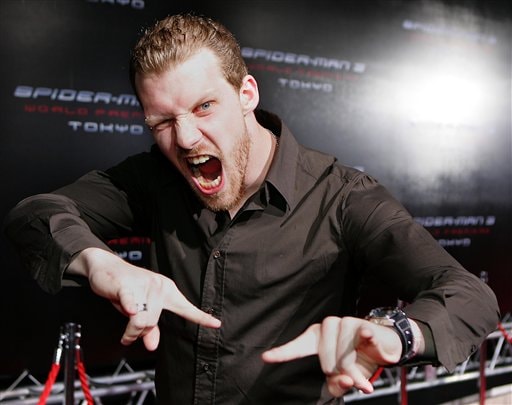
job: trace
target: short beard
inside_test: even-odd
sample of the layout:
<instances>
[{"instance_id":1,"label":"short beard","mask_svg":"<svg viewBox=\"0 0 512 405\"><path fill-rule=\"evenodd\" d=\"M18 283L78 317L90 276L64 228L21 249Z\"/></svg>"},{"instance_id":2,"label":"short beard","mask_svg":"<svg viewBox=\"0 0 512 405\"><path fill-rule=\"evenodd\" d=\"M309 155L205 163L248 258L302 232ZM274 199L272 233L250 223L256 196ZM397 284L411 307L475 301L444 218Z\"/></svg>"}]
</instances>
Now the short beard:
<instances>
[{"instance_id":1,"label":"short beard","mask_svg":"<svg viewBox=\"0 0 512 405\"><path fill-rule=\"evenodd\" d=\"M219 193L210 196L206 196L199 192L197 194L207 208L215 212L228 211L237 207L242 201L245 195L246 190L244 184L245 176L248 164L249 154L251 147L251 140L246 129L243 134L239 139L235 147L234 164L232 167L235 173L230 176L233 177L229 180L234 180L229 189L223 190ZM226 161L225 156L223 156L222 162Z\"/></svg>"}]
</instances>

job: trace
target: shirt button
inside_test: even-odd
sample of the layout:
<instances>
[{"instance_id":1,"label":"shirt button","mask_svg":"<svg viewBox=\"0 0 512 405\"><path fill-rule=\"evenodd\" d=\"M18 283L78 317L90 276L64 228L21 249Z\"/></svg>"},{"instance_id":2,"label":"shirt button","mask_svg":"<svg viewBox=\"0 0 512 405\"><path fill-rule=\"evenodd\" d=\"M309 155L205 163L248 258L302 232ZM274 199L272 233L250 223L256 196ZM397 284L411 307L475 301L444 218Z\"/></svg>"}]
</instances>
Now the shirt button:
<instances>
[{"instance_id":1,"label":"shirt button","mask_svg":"<svg viewBox=\"0 0 512 405\"><path fill-rule=\"evenodd\" d=\"M221 252L219 250L215 250L213 253L213 257L216 259L220 258L221 256Z\"/></svg>"},{"instance_id":2,"label":"shirt button","mask_svg":"<svg viewBox=\"0 0 512 405\"><path fill-rule=\"evenodd\" d=\"M208 363L204 363L203 365L203 369L206 373L207 372L210 370L210 365Z\"/></svg>"}]
</instances>

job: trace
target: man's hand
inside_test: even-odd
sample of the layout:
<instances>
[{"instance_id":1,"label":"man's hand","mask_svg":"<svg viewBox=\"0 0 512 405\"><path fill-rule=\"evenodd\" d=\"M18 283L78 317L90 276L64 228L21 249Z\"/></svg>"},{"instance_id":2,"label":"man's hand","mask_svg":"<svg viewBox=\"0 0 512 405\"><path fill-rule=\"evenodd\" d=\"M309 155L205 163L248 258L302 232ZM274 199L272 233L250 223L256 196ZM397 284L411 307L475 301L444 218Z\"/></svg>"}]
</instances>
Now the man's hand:
<instances>
[{"instance_id":1,"label":"man's hand","mask_svg":"<svg viewBox=\"0 0 512 405\"><path fill-rule=\"evenodd\" d=\"M130 264L112 253L96 248L84 249L72 262L66 272L82 275L88 278L91 288L96 294L110 300L119 311L130 318L121 341L125 345L132 344L137 338L142 338L147 349L154 350L158 347L160 335L159 329L157 324L162 310L168 310L202 326L216 328L220 327L221 321L202 311L189 302L178 289L172 280L159 274Z\"/></svg>"},{"instance_id":2,"label":"man's hand","mask_svg":"<svg viewBox=\"0 0 512 405\"><path fill-rule=\"evenodd\" d=\"M326 377L329 390L332 395L338 397L343 395L353 387L367 393L373 392L373 386L368 380L379 366L393 364L399 361L402 350L402 345L398 334L389 327L378 325L362 319L349 317L340 318L336 317L328 317L320 324L315 324L309 327L305 332L295 339L279 347L274 348L263 353L263 361L270 363L284 362L312 355L318 355L322 369Z\"/></svg>"}]
</instances>

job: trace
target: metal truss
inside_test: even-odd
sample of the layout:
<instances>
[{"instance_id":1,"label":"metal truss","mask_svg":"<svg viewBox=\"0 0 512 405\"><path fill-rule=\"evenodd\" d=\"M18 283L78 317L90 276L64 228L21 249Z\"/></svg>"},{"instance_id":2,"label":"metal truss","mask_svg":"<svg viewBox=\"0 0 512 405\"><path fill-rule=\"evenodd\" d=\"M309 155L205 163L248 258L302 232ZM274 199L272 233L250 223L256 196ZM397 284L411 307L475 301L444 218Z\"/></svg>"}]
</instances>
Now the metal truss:
<instances>
[{"instance_id":1,"label":"metal truss","mask_svg":"<svg viewBox=\"0 0 512 405\"><path fill-rule=\"evenodd\" d=\"M399 398L402 388L409 392L472 380L476 380L504 374L512 373L512 326L511 315L507 314L500 325L503 330L497 330L489 335L480 348L464 362L458 366L453 373L448 373L444 367L433 367L429 365L406 368L386 368L374 383L374 392L370 394L364 394L355 390L344 397L346 403L355 403L375 397L395 395ZM403 382L406 387L401 387Z\"/></svg>"},{"instance_id":2,"label":"metal truss","mask_svg":"<svg viewBox=\"0 0 512 405\"><path fill-rule=\"evenodd\" d=\"M89 380L90 390L95 404L100 405L104 402L101 401L110 397L126 396L125 403L133 405L141 405L155 398L154 379L154 370L148 370L136 371L124 360L122 360L111 375L94 377L88 376ZM26 369L5 391L0 391L0 404L13 405L37 404L43 391L44 385L32 376ZM49 404L61 404L65 403L65 387L63 382L56 382L53 387L46 403ZM85 403L84 394L80 389L80 382L75 380L75 393L74 397L78 403Z\"/></svg>"},{"instance_id":3,"label":"metal truss","mask_svg":"<svg viewBox=\"0 0 512 405\"><path fill-rule=\"evenodd\" d=\"M501 374L512 373L512 321L508 313L500 325L502 330L497 330L489 335L481 348L455 369L454 373L448 373L443 367L421 366L406 368L386 368L377 380L373 384L375 389L372 394L363 394L357 391L349 392L344 398L346 403L356 403L361 400L367 400L373 397L392 395L400 395L401 389L405 388L407 392L460 382L466 380L477 380L483 376L488 377ZM123 359L111 375L94 377L89 375L90 390L96 404L101 405L104 399L123 395L127 397L125 404L140 405L154 402L155 395L153 370L135 370ZM19 404L37 404L45 385L36 379L27 371L23 371L19 377L6 389L0 392L0 403L8 405ZM64 404L64 383L56 382L48 398L47 404ZM80 388L80 383L76 381L75 400L84 401L84 395ZM403 381L406 387L401 387Z\"/></svg>"}]
</instances>

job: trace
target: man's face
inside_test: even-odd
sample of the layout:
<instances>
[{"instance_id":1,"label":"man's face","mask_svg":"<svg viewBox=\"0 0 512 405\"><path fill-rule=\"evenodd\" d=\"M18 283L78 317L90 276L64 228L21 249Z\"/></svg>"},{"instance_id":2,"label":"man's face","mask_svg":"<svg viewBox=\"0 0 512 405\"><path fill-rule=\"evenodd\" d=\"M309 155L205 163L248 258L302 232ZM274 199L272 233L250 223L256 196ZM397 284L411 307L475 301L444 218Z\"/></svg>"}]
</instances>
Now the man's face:
<instances>
[{"instance_id":1,"label":"man's face","mask_svg":"<svg viewBox=\"0 0 512 405\"><path fill-rule=\"evenodd\" d=\"M137 74L136 81L137 90L144 109L147 124L151 127L154 138L163 154L174 164L207 207L215 211L228 210L237 206L244 196L246 169L251 143L247 130L240 94L224 78L217 58L209 50L203 50L181 64L175 66L160 74L143 76Z\"/></svg>"}]
</instances>

